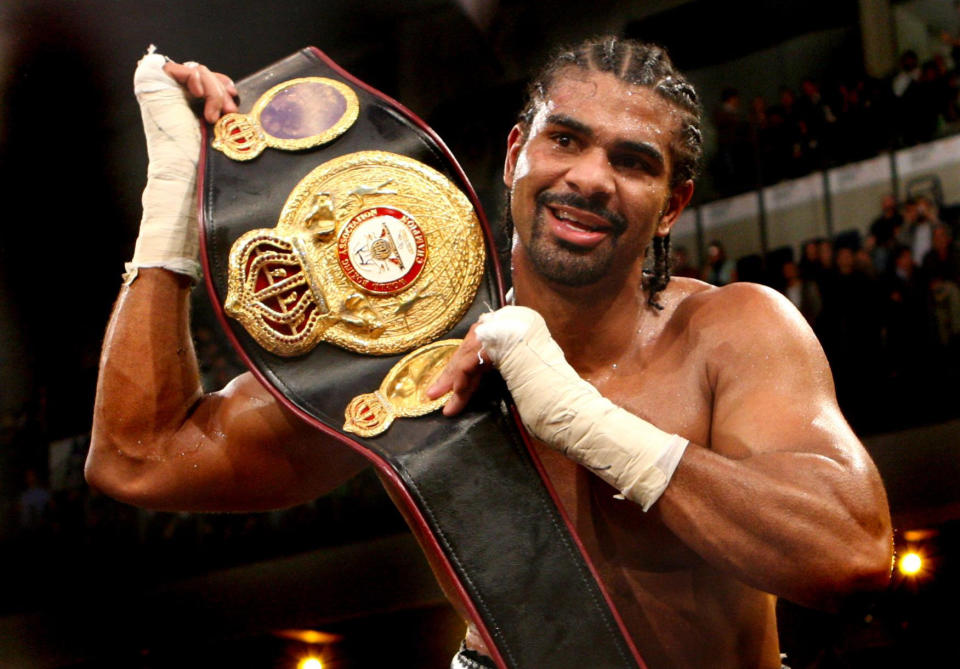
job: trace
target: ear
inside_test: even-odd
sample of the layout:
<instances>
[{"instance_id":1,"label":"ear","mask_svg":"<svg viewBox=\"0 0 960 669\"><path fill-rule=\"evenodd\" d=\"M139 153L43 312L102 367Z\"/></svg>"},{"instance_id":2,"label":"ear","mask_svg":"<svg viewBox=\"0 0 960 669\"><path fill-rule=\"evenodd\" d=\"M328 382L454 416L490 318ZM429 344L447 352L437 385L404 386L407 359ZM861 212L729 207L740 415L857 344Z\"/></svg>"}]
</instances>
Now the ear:
<instances>
[{"instance_id":1,"label":"ear","mask_svg":"<svg viewBox=\"0 0 960 669\"><path fill-rule=\"evenodd\" d=\"M520 124L515 124L508 135L507 142L507 146L503 176L504 183L508 189L512 188L513 184L516 165L519 155L525 141L525 134Z\"/></svg>"},{"instance_id":2,"label":"ear","mask_svg":"<svg viewBox=\"0 0 960 669\"><path fill-rule=\"evenodd\" d=\"M657 226L656 235L662 237L667 235L682 213L690 201L694 191L694 184L692 180L686 180L675 188L668 199L664 213L661 215L660 220Z\"/></svg>"}]
</instances>

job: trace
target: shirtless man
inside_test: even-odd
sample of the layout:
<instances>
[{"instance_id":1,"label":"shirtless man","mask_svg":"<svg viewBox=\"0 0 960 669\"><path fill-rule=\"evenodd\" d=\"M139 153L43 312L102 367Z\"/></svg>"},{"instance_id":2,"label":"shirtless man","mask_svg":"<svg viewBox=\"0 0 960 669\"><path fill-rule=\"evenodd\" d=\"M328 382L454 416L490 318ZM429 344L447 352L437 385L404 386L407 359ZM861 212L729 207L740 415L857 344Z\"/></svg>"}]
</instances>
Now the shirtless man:
<instances>
[{"instance_id":1,"label":"shirtless man","mask_svg":"<svg viewBox=\"0 0 960 669\"><path fill-rule=\"evenodd\" d=\"M485 317L470 333L431 393L455 392L443 412L461 412L484 372L497 365L511 390L543 464L648 667L780 667L775 611L776 595L807 606L836 609L853 593L885 587L892 562L892 534L884 491L875 467L839 412L827 361L803 317L778 293L750 283L716 288L692 279L666 280L667 234L691 198L700 149L699 108L695 93L658 48L609 38L585 44L555 60L532 87L530 101L508 138L504 175L515 229L512 252L515 304ZM201 395L187 324L188 280L166 269L144 269L123 289L105 343L88 475L92 485L134 504L171 509L267 509L312 499L360 468L359 457L304 427L247 373L214 395ZM166 71L206 101L207 121L231 107L231 87L204 69L167 64ZM478 634L470 630L466 643L476 656L485 652ZM655 275L644 276L643 260L652 245Z\"/></svg>"}]
</instances>

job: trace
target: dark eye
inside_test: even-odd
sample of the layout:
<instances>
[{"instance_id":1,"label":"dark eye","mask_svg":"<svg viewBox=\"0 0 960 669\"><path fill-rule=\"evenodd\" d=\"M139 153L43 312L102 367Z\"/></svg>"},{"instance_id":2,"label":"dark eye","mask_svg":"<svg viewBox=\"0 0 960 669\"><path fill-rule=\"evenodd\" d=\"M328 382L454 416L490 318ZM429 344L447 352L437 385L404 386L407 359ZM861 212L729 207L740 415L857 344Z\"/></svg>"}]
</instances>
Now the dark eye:
<instances>
[{"instance_id":1,"label":"dark eye","mask_svg":"<svg viewBox=\"0 0 960 669\"><path fill-rule=\"evenodd\" d=\"M556 133L552 135L552 139L556 145L562 148L572 147L574 143L574 138L570 135L566 133Z\"/></svg>"},{"instance_id":2,"label":"dark eye","mask_svg":"<svg viewBox=\"0 0 960 669\"><path fill-rule=\"evenodd\" d=\"M645 170L648 168L647 163L642 157L631 154L612 155L610 162L613 166L628 170Z\"/></svg>"}]
</instances>

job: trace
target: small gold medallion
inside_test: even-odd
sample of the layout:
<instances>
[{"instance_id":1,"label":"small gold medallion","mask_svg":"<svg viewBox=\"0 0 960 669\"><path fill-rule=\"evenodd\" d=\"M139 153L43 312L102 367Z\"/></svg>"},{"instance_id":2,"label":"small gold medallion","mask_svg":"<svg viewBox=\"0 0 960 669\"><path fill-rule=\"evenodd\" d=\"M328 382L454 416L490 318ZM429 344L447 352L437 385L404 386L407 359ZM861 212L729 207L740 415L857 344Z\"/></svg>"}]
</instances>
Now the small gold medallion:
<instances>
[{"instance_id":1,"label":"small gold medallion","mask_svg":"<svg viewBox=\"0 0 960 669\"><path fill-rule=\"evenodd\" d=\"M396 417L415 417L424 415L441 408L453 393L448 393L431 401L425 393L438 377L462 341L458 338L433 342L408 354L392 367L376 392L356 396L346 407L344 430L365 437L377 436L387 430Z\"/></svg>"},{"instance_id":2,"label":"small gold medallion","mask_svg":"<svg viewBox=\"0 0 960 669\"><path fill-rule=\"evenodd\" d=\"M362 354L398 354L430 342L457 324L473 301L484 271L485 249L480 223L470 201L450 180L436 170L405 156L375 150L342 155L315 168L291 191L275 228L251 230L240 237L231 248L225 312L242 323L250 335L266 350L285 357L307 353L322 340Z\"/></svg>"},{"instance_id":3,"label":"small gold medallion","mask_svg":"<svg viewBox=\"0 0 960 669\"><path fill-rule=\"evenodd\" d=\"M323 77L306 77L286 81L271 88L259 97L248 114L232 113L222 116L214 126L214 139L211 146L234 160L245 161L254 159L267 147L291 151L313 148L327 143L339 136L355 123L359 113L359 102L354 90L341 82Z\"/></svg>"}]
</instances>

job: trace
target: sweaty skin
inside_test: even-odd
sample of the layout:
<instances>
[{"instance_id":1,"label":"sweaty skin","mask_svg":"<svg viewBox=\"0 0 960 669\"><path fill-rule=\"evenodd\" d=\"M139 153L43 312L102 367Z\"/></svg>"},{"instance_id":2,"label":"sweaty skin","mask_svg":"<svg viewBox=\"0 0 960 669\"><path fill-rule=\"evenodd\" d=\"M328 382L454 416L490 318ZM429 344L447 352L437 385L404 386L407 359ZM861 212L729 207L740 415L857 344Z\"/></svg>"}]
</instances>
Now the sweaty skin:
<instances>
[{"instance_id":1,"label":"sweaty skin","mask_svg":"<svg viewBox=\"0 0 960 669\"><path fill-rule=\"evenodd\" d=\"M888 581L892 557L892 535L885 494L875 467L839 411L828 365L816 338L797 311L776 292L748 283L716 288L692 279L673 279L659 298L663 311L648 306L641 285L643 252L654 234L666 234L692 195L691 183L670 189L670 139L677 123L669 104L648 90L624 84L611 75L572 70L556 82L529 128L514 127L508 142L505 172L516 230L513 253L515 302L541 312L571 366L609 399L665 431L691 440L666 492L647 514L634 504L614 498L616 491L591 473L541 443L536 451L648 667L780 667L774 595L809 606L836 609L854 592L881 589ZM482 349L472 331L430 394L455 390L444 411L450 416L461 410L489 365L478 365ZM564 285L564 277L544 277L543 258L588 265L603 254L613 259L601 279L587 285ZM582 209L536 205L571 192L630 221L630 227L619 235ZM471 629L467 645L483 652L482 639Z\"/></svg>"},{"instance_id":2,"label":"sweaty skin","mask_svg":"<svg viewBox=\"0 0 960 669\"><path fill-rule=\"evenodd\" d=\"M666 490L649 512L612 496L616 492L588 471L541 444L536 450L648 667L779 668L774 595L808 605L835 608L852 592L884 587L891 567L891 530L884 492L875 468L839 412L827 363L814 336L791 304L770 290L745 283L716 289L694 280L674 279L660 297L662 312L647 306L642 284L642 257L654 234L667 234L693 193L692 183L669 185L677 113L649 90L623 84L610 75L570 70L558 77L530 127L511 130L504 176L516 229L513 263L516 302L540 311L571 366L607 397L661 429L692 441ZM87 474L90 484L123 501L155 509L250 510L278 508L313 499L354 474L365 464L361 457L301 423L248 373L219 392L203 395L188 326L189 280L163 269L144 269L121 293L105 337ZM443 411L458 413L490 365L478 365L478 340L470 333L432 392L437 397L450 387L456 392ZM208 70L167 64L167 71L204 101L207 121L234 108L230 84ZM482 640L471 630L467 644L483 651Z\"/></svg>"}]
</instances>

